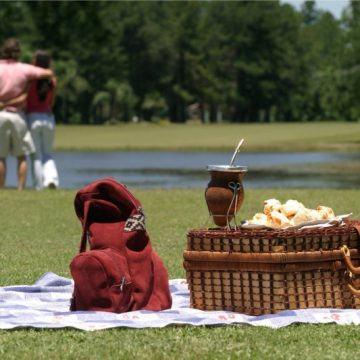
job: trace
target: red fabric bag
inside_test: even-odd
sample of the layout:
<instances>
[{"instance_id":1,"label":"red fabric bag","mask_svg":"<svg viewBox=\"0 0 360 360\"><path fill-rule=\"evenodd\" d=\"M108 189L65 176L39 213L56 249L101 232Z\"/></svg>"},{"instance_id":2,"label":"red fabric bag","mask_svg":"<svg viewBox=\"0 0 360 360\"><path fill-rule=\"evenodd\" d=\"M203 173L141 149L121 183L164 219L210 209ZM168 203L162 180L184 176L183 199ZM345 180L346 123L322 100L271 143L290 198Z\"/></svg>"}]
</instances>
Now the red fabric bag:
<instances>
[{"instance_id":1,"label":"red fabric bag","mask_svg":"<svg viewBox=\"0 0 360 360\"><path fill-rule=\"evenodd\" d=\"M74 282L74 291L70 310L91 310L117 312L117 313L141 309L150 310L162 310L170 308L172 303L169 287L167 271L162 261L152 248L150 239L145 228L145 219L140 202L134 197L124 185L111 178L106 178L94 182L79 191L75 197L75 210L83 228L79 254L75 256L70 265L70 269ZM89 242L90 251L86 249Z\"/></svg>"}]
</instances>

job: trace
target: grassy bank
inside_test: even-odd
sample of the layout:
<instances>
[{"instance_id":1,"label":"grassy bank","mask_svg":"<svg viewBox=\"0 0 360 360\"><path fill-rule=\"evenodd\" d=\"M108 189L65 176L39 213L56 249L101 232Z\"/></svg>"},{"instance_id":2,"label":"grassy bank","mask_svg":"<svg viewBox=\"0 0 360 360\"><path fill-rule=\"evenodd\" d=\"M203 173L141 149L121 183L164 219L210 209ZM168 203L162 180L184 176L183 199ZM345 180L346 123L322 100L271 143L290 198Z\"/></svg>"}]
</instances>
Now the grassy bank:
<instances>
[{"instance_id":1,"label":"grassy bank","mask_svg":"<svg viewBox=\"0 0 360 360\"><path fill-rule=\"evenodd\" d=\"M192 359L207 358L226 359L231 358L264 359L342 359L353 358L360 354L359 342L360 335L358 326L312 325L296 325L276 330L258 327L247 327L239 326L206 328L189 326L139 330L117 329L88 333L70 329L54 330L41 330L21 329L10 331L0 331L0 354L2 359L138 359ZM74 191L45 191L41 192L4 190L0 192L0 258L1 262L0 285L31 284L47 271L51 271L69 278L69 263L78 250L81 228L73 209ZM186 245L186 233L189 228L204 226L208 218L202 190L145 190L135 189L134 193L142 203L147 216L147 226L154 247L166 264L171 278L185 278L182 266L182 253ZM353 218L360 218L360 190L309 190L269 189L265 190L246 190L246 198L239 218L246 219L261 210L264 198L276 197L282 201L291 198L301 200L308 208L323 204L333 207L337 214L353 212Z\"/></svg>"},{"instance_id":2,"label":"grassy bank","mask_svg":"<svg viewBox=\"0 0 360 360\"><path fill-rule=\"evenodd\" d=\"M55 143L55 150L93 150L97 151L114 150L224 150L233 150L240 139L244 137L246 141L242 151L322 151L326 150L335 151L360 151L360 123L348 123L322 122L320 123L294 123L256 124L211 124L207 125L195 124L187 124L183 125L171 124L160 125L143 123L108 126L70 126L58 125Z\"/></svg>"}]
</instances>

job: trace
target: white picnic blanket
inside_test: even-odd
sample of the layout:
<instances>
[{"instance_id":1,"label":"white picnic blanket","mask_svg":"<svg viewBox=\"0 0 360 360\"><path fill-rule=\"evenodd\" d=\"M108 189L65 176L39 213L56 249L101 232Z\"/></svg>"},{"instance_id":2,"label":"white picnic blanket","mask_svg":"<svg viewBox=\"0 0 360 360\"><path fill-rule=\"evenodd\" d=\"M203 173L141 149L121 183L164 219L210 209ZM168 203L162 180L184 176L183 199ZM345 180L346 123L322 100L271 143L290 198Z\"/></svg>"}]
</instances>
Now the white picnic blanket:
<instances>
[{"instance_id":1,"label":"white picnic blanket","mask_svg":"<svg viewBox=\"0 0 360 360\"><path fill-rule=\"evenodd\" d=\"M189 293L185 279L170 280L170 285L173 301L173 305L171 309L159 312L145 311L137 311L120 314L104 312L83 311L75 312L69 312L70 299L73 288L73 281L50 272L43 275L34 285L0 287L0 329L10 329L22 327L47 328L62 328L69 327L89 331L118 327L141 328L158 328L170 325L191 325L195 326L204 325L225 325L244 324L256 326L264 326L272 328L278 328L297 323L313 323L360 324L360 310L347 309L343 310L333 309L311 309L291 311L284 311L277 314L260 316L251 316L225 311L203 311L189 308Z\"/></svg>"}]
</instances>

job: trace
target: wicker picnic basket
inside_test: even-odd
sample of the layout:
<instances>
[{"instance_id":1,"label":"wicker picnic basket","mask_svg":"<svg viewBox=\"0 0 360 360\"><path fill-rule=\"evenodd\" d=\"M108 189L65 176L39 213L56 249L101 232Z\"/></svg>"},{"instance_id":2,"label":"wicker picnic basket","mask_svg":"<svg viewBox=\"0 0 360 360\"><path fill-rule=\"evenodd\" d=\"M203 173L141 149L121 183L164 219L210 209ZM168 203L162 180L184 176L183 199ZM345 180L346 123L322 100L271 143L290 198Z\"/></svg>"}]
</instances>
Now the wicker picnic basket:
<instances>
[{"instance_id":1,"label":"wicker picnic basket","mask_svg":"<svg viewBox=\"0 0 360 360\"><path fill-rule=\"evenodd\" d=\"M360 221L346 221L344 225L324 228L297 230L258 230L238 229L234 230L218 229L193 229L187 234L188 241L187 248L184 252L184 266L189 287L191 307L203 310L227 310L252 315L275 313L283 310L309 308L360 308L360 282L355 277L360 274Z\"/></svg>"}]
</instances>

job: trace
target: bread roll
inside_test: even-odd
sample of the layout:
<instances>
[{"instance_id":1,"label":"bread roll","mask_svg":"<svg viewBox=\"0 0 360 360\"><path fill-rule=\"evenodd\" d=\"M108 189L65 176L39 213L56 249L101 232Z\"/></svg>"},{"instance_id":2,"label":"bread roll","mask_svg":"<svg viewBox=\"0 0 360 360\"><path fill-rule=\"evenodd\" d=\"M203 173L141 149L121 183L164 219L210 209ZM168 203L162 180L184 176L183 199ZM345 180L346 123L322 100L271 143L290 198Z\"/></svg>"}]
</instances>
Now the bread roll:
<instances>
[{"instance_id":1,"label":"bread roll","mask_svg":"<svg viewBox=\"0 0 360 360\"><path fill-rule=\"evenodd\" d=\"M291 221L292 225L296 225L303 224L301 223L318 220L322 219L320 213L316 210L304 208L304 209L299 210L294 216Z\"/></svg>"},{"instance_id":2,"label":"bread roll","mask_svg":"<svg viewBox=\"0 0 360 360\"><path fill-rule=\"evenodd\" d=\"M296 200L288 200L282 205L281 210L281 212L288 218L292 218L298 211L305 208L305 206L300 202Z\"/></svg>"},{"instance_id":3,"label":"bread roll","mask_svg":"<svg viewBox=\"0 0 360 360\"><path fill-rule=\"evenodd\" d=\"M269 199L264 201L264 214L266 215L270 215L271 211L275 210L276 211L280 211L281 209L281 203L279 200L275 199Z\"/></svg>"},{"instance_id":4,"label":"bread roll","mask_svg":"<svg viewBox=\"0 0 360 360\"><path fill-rule=\"evenodd\" d=\"M265 214L261 213L256 213L253 217L253 218L248 222L252 224L263 225L267 225L267 216Z\"/></svg>"},{"instance_id":5,"label":"bread roll","mask_svg":"<svg viewBox=\"0 0 360 360\"><path fill-rule=\"evenodd\" d=\"M316 211L320 214L320 218L323 219L331 219L335 217L335 215L333 209L329 207L323 206L318 206L316 209Z\"/></svg>"},{"instance_id":6,"label":"bread roll","mask_svg":"<svg viewBox=\"0 0 360 360\"><path fill-rule=\"evenodd\" d=\"M273 210L268 217L269 223L271 223L274 227L281 228L287 227L291 225L290 220L282 213L278 211L274 210Z\"/></svg>"},{"instance_id":7,"label":"bread roll","mask_svg":"<svg viewBox=\"0 0 360 360\"><path fill-rule=\"evenodd\" d=\"M333 209L329 207L319 205L316 210L307 208L300 202L296 200L287 200L283 205L279 200L272 198L274 199L268 199L264 201L264 212L255 214L252 219L248 221L251 224L262 225L278 229L283 229L292 226L300 225L307 222L326 219L325 220L334 218L335 216Z\"/></svg>"}]
</instances>

